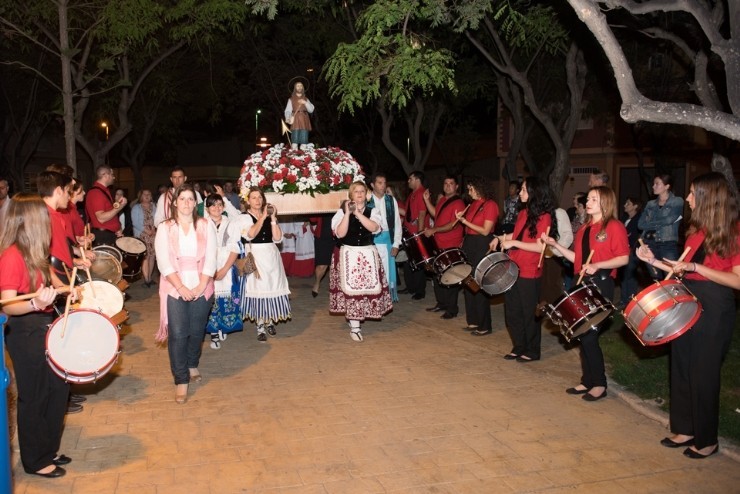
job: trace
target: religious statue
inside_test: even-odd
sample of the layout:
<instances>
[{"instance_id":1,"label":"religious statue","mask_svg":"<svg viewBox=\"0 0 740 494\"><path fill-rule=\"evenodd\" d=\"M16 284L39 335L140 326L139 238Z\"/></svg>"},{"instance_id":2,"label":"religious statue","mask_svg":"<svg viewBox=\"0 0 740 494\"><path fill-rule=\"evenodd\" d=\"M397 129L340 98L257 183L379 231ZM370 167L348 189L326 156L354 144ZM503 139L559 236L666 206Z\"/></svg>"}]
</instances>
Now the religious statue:
<instances>
[{"instance_id":1,"label":"religious statue","mask_svg":"<svg viewBox=\"0 0 740 494\"><path fill-rule=\"evenodd\" d=\"M308 139L309 133L312 129L309 114L313 113L314 109L314 105L310 102L306 96L306 90L308 86L308 80L302 77L297 77L291 80L291 96L288 100L284 113L287 124L291 126L292 141L290 146L294 149L298 149L299 145L303 150L303 145L308 144Z\"/></svg>"}]
</instances>

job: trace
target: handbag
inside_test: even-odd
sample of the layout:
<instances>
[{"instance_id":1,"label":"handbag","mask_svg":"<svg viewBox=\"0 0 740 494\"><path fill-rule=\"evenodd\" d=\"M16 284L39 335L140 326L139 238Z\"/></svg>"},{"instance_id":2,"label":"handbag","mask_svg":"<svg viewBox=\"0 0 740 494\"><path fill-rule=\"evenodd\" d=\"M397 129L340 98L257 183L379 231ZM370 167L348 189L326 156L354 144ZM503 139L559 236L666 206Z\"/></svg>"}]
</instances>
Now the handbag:
<instances>
[{"instance_id":1,"label":"handbag","mask_svg":"<svg viewBox=\"0 0 740 494\"><path fill-rule=\"evenodd\" d=\"M233 263L241 276L247 276L253 273L255 274L255 277L259 279L260 277L254 257L251 251L251 242L248 242L249 246L249 250L244 258L238 259Z\"/></svg>"}]
</instances>

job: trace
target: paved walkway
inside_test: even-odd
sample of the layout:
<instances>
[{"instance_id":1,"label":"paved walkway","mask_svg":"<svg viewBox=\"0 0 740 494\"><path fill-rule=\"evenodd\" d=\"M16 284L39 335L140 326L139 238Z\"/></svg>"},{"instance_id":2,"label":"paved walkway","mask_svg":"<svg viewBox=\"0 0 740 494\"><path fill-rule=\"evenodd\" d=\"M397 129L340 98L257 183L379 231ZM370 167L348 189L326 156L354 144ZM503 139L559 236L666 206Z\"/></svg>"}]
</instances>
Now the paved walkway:
<instances>
[{"instance_id":1,"label":"paved walkway","mask_svg":"<svg viewBox=\"0 0 740 494\"><path fill-rule=\"evenodd\" d=\"M667 434L665 415L655 412L655 421L634 408L635 401L611 386L609 398L592 404L564 393L564 388L578 383L578 349L565 349L554 334L543 334L543 361L524 364L501 359L511 346L503 325L503 307L499 302L492 307L496 330L492 336L474 337L463 331L464 317L446 321L424 310L433 301L412 302L406 295L386 319L364 325L365 342L352 342L343 318L328 315L326 292L314 300L307 281L292 279L294 321L278 326L278 335L265 343L257 342L254 328L231 336L217 352L205 344L200 367L204 382L191 385L188 404L176 405L166 350L155 346L153 339L159 315L156 291L135 283L129 290L130 319L122 330L122 355L113 371L98 384L81 387L88 398L82 413L67 417L62 452L74 458L64 478L51 480L28 476L21 469L14 441L14 487L16 493L226 494L231 493L371 493L626 492L740 492L740 467L727 451L703 461L686 459L679 450L667 450L657 442Z\"/></svg>"}]
</instances>

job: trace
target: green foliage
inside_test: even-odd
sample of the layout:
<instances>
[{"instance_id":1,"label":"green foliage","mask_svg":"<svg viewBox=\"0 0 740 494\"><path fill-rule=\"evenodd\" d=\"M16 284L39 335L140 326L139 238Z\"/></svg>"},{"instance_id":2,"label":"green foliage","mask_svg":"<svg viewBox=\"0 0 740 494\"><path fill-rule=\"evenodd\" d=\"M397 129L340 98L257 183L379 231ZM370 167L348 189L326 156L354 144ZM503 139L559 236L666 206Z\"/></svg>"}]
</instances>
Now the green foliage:
<instances>
[{"instance_id":1,"label":"green foliage","mask_svg":"<svg viewBox=\"0 0 740 494\"><path fill-rule=\"evenodd\" d=\"M356 24L361 36L356 42L340 44L325 66L324 75L332 87L332 95L340 98L339 109L354 114L355 109L365 106L382 97L385 105L403 109L417 93L428 98L442 91L456 92L453 67L455 62L452 51L435 47L426 31L416 24L427 19L437 1L428 2L411 0L393 1L384 0L376 2L365 10Z\"/></svg>"},{"instance_id":2,"label":"green foliage","mask_svg":"<svg viewBox=\"0 0 740 494\"><path fill-rule=\"evenodd\" d=\"M558 20L557 15L553 8L548 5L530 5L530 2L505 0L499 3L492 17L499 25L504 38L512 47L520 49L529 54L542 46L546 53L565 55L570 39L569 33Z\"/></svg>"}]
</instances>

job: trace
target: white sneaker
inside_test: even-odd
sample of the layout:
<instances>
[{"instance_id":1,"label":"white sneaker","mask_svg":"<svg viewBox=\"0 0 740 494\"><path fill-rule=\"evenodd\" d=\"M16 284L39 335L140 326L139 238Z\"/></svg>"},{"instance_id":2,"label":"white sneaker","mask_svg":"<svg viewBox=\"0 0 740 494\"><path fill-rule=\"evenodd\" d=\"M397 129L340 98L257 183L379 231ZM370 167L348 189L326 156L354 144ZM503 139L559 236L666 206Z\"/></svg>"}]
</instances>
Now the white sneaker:
<instances>
[{"instance_id":1,"label":"white sneaker","mask_svg":"<svg viewBox=\"0 0 740 494\"><path fill-rule=\"evenodd\" d=\"M350 334L351 338L355 341L357 342L361 342L363 341L363 337L361 331L357 330L359 331L351 331Z\"/></svg>"},{"instance_id":2,"label":"white sneaker","mask_svg":"<svg viewBox=\"0 0 740 494\"><path fill-rule=\"evenodd\" d=\"M220 349L221 345L220 341L217 339L212 339L210 345L211 348L215 350L216 350Z\"/></svg>"},{"instance_id":3,"label":"white sneaker","mask_svg":"<svg viewBox=\"0 0 740 494\"><path fill-rule=\"evenodd\" d=\"M218 332L218 339L222 341L224 341L226 340L228 335L223 333L220 329Z\"/></svg>"}]
</instances>

